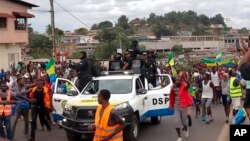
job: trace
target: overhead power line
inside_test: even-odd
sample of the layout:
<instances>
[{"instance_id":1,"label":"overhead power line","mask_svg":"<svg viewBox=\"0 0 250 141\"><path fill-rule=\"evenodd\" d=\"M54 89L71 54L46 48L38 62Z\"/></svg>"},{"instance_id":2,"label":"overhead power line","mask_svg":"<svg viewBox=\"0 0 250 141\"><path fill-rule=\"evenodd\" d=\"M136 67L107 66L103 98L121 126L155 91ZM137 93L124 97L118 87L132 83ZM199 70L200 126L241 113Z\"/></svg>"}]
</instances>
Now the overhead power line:
<instances>
[{"instance_id":1,"label":"overhead power line","mask_svg":"<svg viewBox=\"0 0 250 141\"><path fill-rule=\"evenodd\" d=\"M53 1L61 8L69 14L79 22L89 29L91 28L77 17L70 12L60 4L55 0Z\"/></svg>"}]
</instances>

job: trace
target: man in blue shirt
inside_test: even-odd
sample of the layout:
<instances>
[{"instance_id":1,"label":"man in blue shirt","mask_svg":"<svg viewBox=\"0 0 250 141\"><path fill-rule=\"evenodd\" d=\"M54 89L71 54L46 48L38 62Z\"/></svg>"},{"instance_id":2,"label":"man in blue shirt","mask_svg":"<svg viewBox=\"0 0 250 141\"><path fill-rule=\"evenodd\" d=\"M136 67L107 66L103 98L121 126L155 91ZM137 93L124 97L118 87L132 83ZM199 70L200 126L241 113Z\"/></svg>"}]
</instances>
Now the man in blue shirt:
<instances>
[{"instance_id":1,"label":"man in blue shirt","mask_svg":"<svg viewBox=\"0 0 250 141\"><path fill-rule=\"evenodd\" d=\"M3 80L1 81L5 80L6 74L3 69L1 69L0 74L0 80Z\"/></svg>"},{"instance_id":2,"label":"man in blue shirt","mask_svg":"<svg viewBox=\"0 0 250 141\"><path fill-rule=\"evenodd\" d=\"M67 87L65 83L61 81L58 81L58 84L57 93L62 94L67 94Z\"/></svg>"},{"instance_id":3,"label":"man in blue shirt","mask_svg":"<svg viewBox=\"0 0 250 141\"><path fill-rule=\"evenodd\" d=\"M14 139L16 125L20 117L23 116L24 118L25 126L24 133L27 138L28 136L28 131L29 123L28 119L29 113L29 102L30 102L27 95L28 95L29 91L30 93L32 89L26 91L25 82L24 78L18 78L17 81L17 85L13 90L13 95L17 101L21 101L21 102L17 104L16 109L16 117L12 128L13 132L12 131L12 136Z\"/></svg>"}]
</instances>

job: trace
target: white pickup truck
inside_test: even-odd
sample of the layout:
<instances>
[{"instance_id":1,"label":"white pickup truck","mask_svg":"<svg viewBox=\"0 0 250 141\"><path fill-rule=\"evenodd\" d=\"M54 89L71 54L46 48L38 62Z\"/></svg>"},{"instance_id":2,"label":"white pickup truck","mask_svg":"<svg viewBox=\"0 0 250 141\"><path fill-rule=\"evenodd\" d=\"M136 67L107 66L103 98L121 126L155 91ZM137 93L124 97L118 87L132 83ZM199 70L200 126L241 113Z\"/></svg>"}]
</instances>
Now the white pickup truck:
<instances>
[{"instance_id":1,"label":"white pickup truck","mask_svg":"<svg viewBox=\"0 0 250 141\"><path fill-rule=\"evenodd\" d=\"M115 75L108 75L95 78L84 88L80 93L74 83L66 79L60 78L56 79L55 89L53 97L53 104L55 108L57 114L62 115L63 119L62 122L62 126L65 130L69 141L80 141L82 135L93 135L93 132L87 130L88 125L94 123L95 113L96 109L98 105L96 93L102 89L108 89L111 93L111 97L110 102L121 116L127 125L124 131L124 141L136 141L138 137L139 129L139 123L147 119L147 118L151 118L152 124L159 124L162 116L172 115L174 111L169 109L169 98L170 90L173 84L171 77L168 75L161 75L157 76L165 83L154 88L149 88L147 79L144 79L144 84L142 83L140 75L136 74L117 74ZM69 90L65 93L58 93L57 90L62 83L66 83L70 84Z\"/></svg>"}]
</instances>

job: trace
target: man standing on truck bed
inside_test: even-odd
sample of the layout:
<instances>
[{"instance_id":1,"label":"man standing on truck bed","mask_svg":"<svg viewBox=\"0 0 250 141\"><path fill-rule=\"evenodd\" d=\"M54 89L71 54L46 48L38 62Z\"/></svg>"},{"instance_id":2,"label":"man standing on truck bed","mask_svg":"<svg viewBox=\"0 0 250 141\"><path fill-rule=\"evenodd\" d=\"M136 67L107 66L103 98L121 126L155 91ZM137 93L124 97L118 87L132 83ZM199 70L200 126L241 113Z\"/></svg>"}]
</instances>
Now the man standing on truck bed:
<instances>
[{"instance_id":1,"label":"man standing on truck bed","mask_svg":"<svg viewBox=\"0 0 250 141\"><path fill-rule=\"evenodd\" d=\"M82 51L80 52L82 56L81 55L81 60L79 64L75 66L75 70L76 69L79 80L77 87L78 87L79 91L82 91L85 86L91 81L93 76L98 76L101 74L97 74L97 72L94 65L93 61L91 59L87 58L87 55L85 51Z\"/></svg>"},{"instance_id":2,"label":"man standing on truck bed","mask_svg":"<svg viewBox=\"0 0 250 141\"><path fill-rule=\"evenodd\" d=\"M93 141L110 141L108 140L117 141L123 141L123 133L122 131L125 126L125 124L121 117L118 114L113 108L111 104L109 103L110 95L110 91L106 90L101 90L98 95L98 103L100 104L97 109L95 117L95 124L90 125L88 128L90 130L95 130L95 135Z\"/></svg>"}]
</instances>

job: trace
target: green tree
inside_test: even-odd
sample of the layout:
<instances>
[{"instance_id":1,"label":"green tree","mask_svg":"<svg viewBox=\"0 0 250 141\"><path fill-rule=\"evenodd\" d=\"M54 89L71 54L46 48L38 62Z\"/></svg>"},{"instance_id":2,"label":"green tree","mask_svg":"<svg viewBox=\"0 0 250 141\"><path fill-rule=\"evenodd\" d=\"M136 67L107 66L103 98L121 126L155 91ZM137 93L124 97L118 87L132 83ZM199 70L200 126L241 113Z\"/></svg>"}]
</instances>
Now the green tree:
<instances>
[{"instance_id":1,"label":"green tree","mask_svg":"<svg viewBox=\"0 0 250 141\"><path fill-rule=\"evenodd\" d=\"M203 35L207 35L210 34L206 32L207 29L208 28L201 25L200 26L196 26L194 27L194 31L192 33L193 36L199 36Z\"/></svg>"},{"instance_id":2,"label":"green tree","mask_svg":"<svg viewBox=\"0 0 250 141\"><path fill-rule=\"evenodd\" d=\"M224 17L220 14L217 14L209 20L211 20L211 23L215 24L219 24L226 25L224 21Z\"/></svg>"},{"instance_id":3,"label":"green tree","mask_svg":"<svg viewBox=\"0 0 250 141\"><path fill-rule=\"evenodd\" d=\"M180 17L179 15L181 23L183 23L187 25L194 25L198 24L198 18L197 13L191 10L187 11L188 12L184 11L180 14Z\"/></svg>"},{"instance_id":4,"label":"green tree","mask_svg":"<svg viewBox=\"0 0 250 141\"><path fill-rule=\"evenodd\" d=\"M98 34L97 37L99 41L108 42L109 42L115 39L116 37L117 36L114 28L105 28L103 29L99 31L98 30Z\"/></svg>"},{"instance_id":5,"label":"green tree","mask_svg":"<svg viewBox=\"0 0 250 141\"><path fill-rule=\"evenodd\" d=\"M69 59L73 59L80 58L81 55L79 51L74 51L74 52L70 54Z\"/></svg>"},{"instance_id":6,"label":"green tree","mask_svg":"<svg viewBox=\"0 0 250 141\"><path fill-rule=\"evenodd\" d=\"M183 46L181 45L174 45L172 48L172 52L177 55L182 55L188 53L192 51L192 49L188 48L183 48Z\"/></svg>"},{"instance_id":7,"label":"green tree","mask_svg":"<svg viewBox=\"0 0 250 141\"><path fill-rule=\"evenodd\" d=\"M93 57L95 59L107 59L109 58L116 53L118 48L120 48L120 44L124 52L129 46L130 48L130 40L128 37L126 30L119 26L116 27L107 29L103 29L99 31L98 35L100 40L100 42L98 46L94 52Z\"/></svg>"},{"instance_id":8,"label":"green tree","mask_svg":"<svg viewBox=\"0 0 250 141\"><path fill-rule=\"evenodd\" d=\"M156 37L157 39L161 39L162 36L170 36L174 35L173 31L171 31L171 29L166 26L161 24L156 24L158 25L155 25L152 27L152 31Z\"/></svg>"},{"instance_id":9,"label":"green tree","mask_svg":"<svg viewBox=\"0 0 250 141\"><path fill-rule=\"evenodd\" d=\"M91 26L91 30L98 30L98 24L94 24Z\"/></svg>"},{"instance_id":10,"label":"green tree","mask_svg":"<svg viewBox=\"0 0 250 141\"><path fill-rule=\"evenodd\" d=\"M200 14L198 18L199 22L200 23L207 26L210 25L210 21L209 17L205 16L207 15L202 14L201 15Z\"/></svg>"},{"instance_id":11,"label":"green tree","mask_svg":"<svg viewBox=\"0 0 250 141\"><path fill-rule=\"evenodd\" d=\"M100 22L98 25L98 29L112 28L113 27L113 23L109 21L102 21L104 22Z\"/></svg>"},{"instance_id":12,"label":"green tree","mask_svg":"<svg viewBox=\"0 0 250 141\"><path fill-rule=\"evenodd\" d=\"M170 12L164 15L164 19L166 24L168 25L172 24L177 25L179 25L181 21L181 14L182 16L181 12L176 13L178 12L175 11L171 11L173 12Z\"/></svg>"},{"instance_id":13,"label":"green tree","mask_svg":"<svg viewBox=\"0 0 250 141\"><path fill-rule=\"evenodd\" d=\"M178 55L182 54L183 49L182 45L175 45L173 46L171 51L175 54Z\"/></svg>"},{"instance_id":14,"label":"green tree","mask_svg":"<svg viewBox=\"0 0 250 141\"><path fill-rule=\"evenodd\" d=\"M29 46L31 50L31 55L35 58L43 58L43 57L47 58L51 57L52 42L51 41L48 37L40 34L32 34L29 39Z\"/></svg>"},{"instance_id":15,"label":"green tree","mask_svg":"<svg viewBox=\"0 0 250 141\"><path fill-rule=\"evenodd\" d=\"M238 32L238 33L243 34L249 34L249 30L245 27L241 28Z\"/></svg>"},{"instance_id":16,"label":"green tree","mask_svg":"<svg viewBox=\"0 0 250 141\"><path fill-rule=\"evenodd\" d=\"M80 28L75 30L75 34L80 35L87 35L88 33L88 29L84 28Z\"/></svg>"},{"instance_id":17,"label":"green tree","mask_svg":"<svg viewBox=\"0 0 250 141\"><path fill-rule=\"evenodd\" d=\"M122 15L122 16L118 18L118 22L116 26L119 26L126 30L126 29L130 29L130 26L128 22L130 20L125 16L127 15Z\"/></svg>"},{"instance_id":18,"label":"green tree","mask_svg":"<svg viewBox=\"0 0 250 141\"><path fill-rule=\"evenodd\" d=\"M28 27L28 33L30 34L34 32L33 28L32 27Z\"/></svg>"},{"instance_id":19,"label":"green tree","mask_svg":"<svg viewBox=\"0 0 250 141\"><path fill-rule=\"evenodd\" d=\"M57 39L58 37L58 39L62 36L64 35L64 31L58 28L55 28L55 35ZM51 25L47 25L46 28L46 32L50 37L52 33L52 29Z\"/></svg>"},{"instance_id":20,"label":"green tree","mask_svg":"<svg viewBox=\"0 0 250 141\"><path fill-rule=\"evenodd\" d=\"M93 54L93 58L96 59L107 59L111 58L111 55L114 55L116 53L116 49L117 47L114 42L115 41L110 41L112 42L102 42L98 45Z\"/></svg>"},{"instance_id":21,"label":"green tree","mask_svg":"<svg viewBox=\"0 0 250 141\"><path fill-rule=\"evenodd\" d=\"M149 18L147 20L148 24L152 26L153 25L157 23L158 23L158 18L155 13L150 13Z\"/></svg>"},{"instance_id":22,"label":"green tree","mask_svg":"<svg viewBox=\"0 0 250 141\"><path fill-rule=\"evenodd\" d=\"M193 51L192 50L191 48L190 48L184 48L183 53L185 54Z\"/></svg>"}]
</instances>

